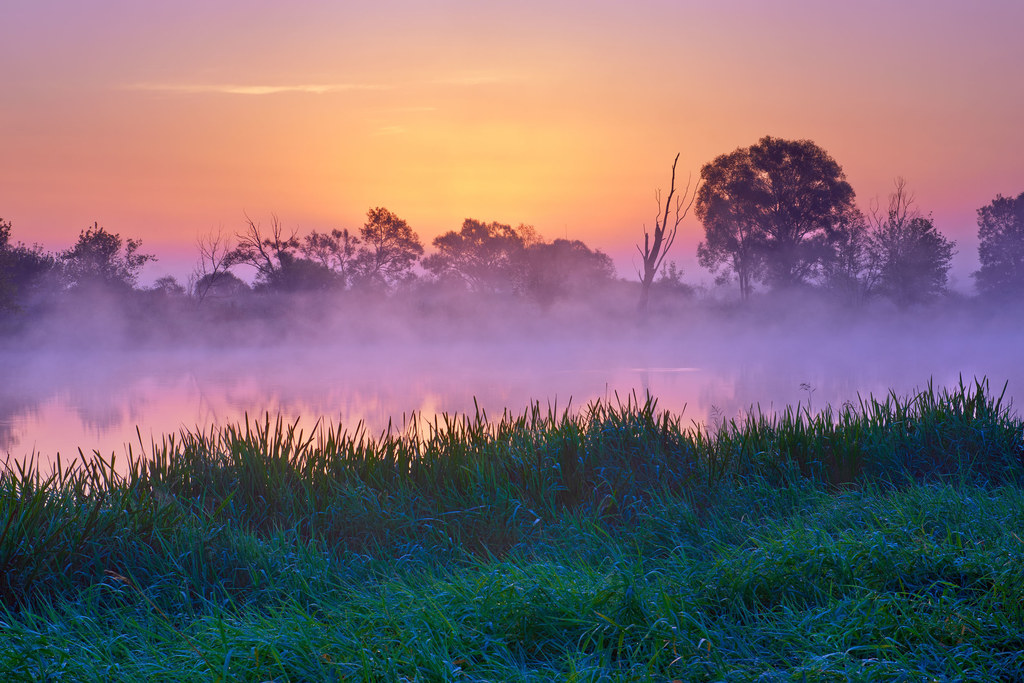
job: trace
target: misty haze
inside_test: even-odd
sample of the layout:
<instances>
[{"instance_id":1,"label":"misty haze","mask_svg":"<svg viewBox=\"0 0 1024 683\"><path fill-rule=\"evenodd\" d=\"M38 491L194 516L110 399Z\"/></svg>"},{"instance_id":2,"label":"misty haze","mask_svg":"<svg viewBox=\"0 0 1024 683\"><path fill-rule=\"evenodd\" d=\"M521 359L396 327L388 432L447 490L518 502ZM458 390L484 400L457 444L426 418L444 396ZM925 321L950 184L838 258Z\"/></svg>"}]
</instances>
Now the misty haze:
<instances>
[{"instance_id":1,"label":"misty haze","mask_svg":"<svg viewBox=\"0 0 1024 683\"><path fill-rule=\"evenodd\" d=\"M616 317L600 308L541 310L526 306L433 316L387 306L350 310L321 301L290 319L249 323L243 339L228 323L213 323L199 335L158 319L132 322L109 310L69 329L58 323L31 343L10 340L0 355L6 378L0 392L0 448L19 460L34 452L45 463L59 451L66 459L81 450L123 455L130 444L137 456L165 434L281 414L308 429L318 420L353 429L360 420L373 435L389 427L399 431L411 410L429 420L440 413L474 413L477 404L491 416L524 411L532 402L577 410L591 401L653 395L661 408L682 413L685 419L710 425L741 416L756 406L765 411L796 404L816 410L894 391L905 396L933 381L938 387L985 376L1011 400L1024 384L1024 332L1014 319L954 303L945 309L900 313L890 310L848 316L809 302L792 301L771 311L704 310L695 305L638 326L626 301Z\"/></svg>"},{"instance_id":2,"label":"misty haze","mask_svg":"<svg viewBox=\"0 0 1024 683\"><path fill-rule=\"evenodd\" d=\"M916 3L730 2L256 2L0 2L0 634L0 681L377 681L453 683L583 681L1024 681L1024 87L1024 2Z\"/></svg>"}]
</instances>

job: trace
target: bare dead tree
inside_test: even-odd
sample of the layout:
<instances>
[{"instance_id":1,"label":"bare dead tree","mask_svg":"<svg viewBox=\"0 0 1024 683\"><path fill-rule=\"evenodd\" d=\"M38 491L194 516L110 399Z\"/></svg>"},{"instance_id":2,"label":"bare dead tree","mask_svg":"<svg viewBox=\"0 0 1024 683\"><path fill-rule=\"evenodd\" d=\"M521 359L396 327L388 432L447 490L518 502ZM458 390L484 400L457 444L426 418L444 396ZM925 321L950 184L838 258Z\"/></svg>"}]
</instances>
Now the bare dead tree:
<instances>
[{"instance_id":1,"label":"bare dead tree","mask_svg":"<svg viewBox=\"0 0 1024 683\"><path fill-rule=\"evenodd\" d=\"M272 215L272 219L269 234L264 235L261 225L246 215L247 227L243 232L237 234L238 244L228 255L232 264L245 264L254 267L257 272L257 278L262 281L270 281L280 267L282 255L287 259L300 245L296 232L294 230L288 237L284 237L284 228L277 215Z\"/></svg>"},{"instance_id":2,"label":"bare dead tree","mask_svg":"<svg viewBox=\"0 0 1024 683\"><path fill-rule=\"evenodd\" d=\"M221 230L197 238L197 245L199 252L199 259L190 277L188 290L197 301L201 302L208 295L210 291L227 272L232 264L232 255L233 249L228 239Z\"/></svg>"},{"instance_id":3,"label":"bare dead tree","mask_svg":"<svg viewBox=\"0 0 1024 683\"><path fill-rule=\"evenodd\" d=\"M692 206L701 180L691 190L692 176L689 176L686 187L680 195L676 197L675 180L677 163L680 155L677 153L672 166L670 189L662 210L660 189L656 191L656 202L659 210L656 215L653 240L644 225L644 246L636 245L642 258L643 268L636 270L641 284L641 294L638 309L641 314L647 313L651 286L676 238L678 227ZM670 218L674 218L671 228L668 227Z\"/></svg>"}]
</instances>

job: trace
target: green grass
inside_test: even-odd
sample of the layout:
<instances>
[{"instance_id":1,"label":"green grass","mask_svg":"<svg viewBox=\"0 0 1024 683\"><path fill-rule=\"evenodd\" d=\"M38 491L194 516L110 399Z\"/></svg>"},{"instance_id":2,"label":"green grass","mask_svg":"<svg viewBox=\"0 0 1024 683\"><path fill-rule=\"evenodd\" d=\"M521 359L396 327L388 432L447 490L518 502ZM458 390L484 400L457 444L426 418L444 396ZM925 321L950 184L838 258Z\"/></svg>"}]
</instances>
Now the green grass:
<instances>
[{"instance_id":1,"label":"green grass","mask_svg":"<svg viewBox=\"0 0 1024 683\"><path fill-rule=\"evenodd\" d=\"M176 434L125 464L87 455L49 471L13 466L0 476L0 678L7 680L438 681L511 680L994 680L1024 678L1024 424L983 380L906 397L888 396L811 414L800 408L728 422L713 432L658 409L653 399L593 404L576 413L531 406L524 414L449 416L376 435L319 425L310 435L270 416L217 430Z\"/></svg>"}]
</instances>

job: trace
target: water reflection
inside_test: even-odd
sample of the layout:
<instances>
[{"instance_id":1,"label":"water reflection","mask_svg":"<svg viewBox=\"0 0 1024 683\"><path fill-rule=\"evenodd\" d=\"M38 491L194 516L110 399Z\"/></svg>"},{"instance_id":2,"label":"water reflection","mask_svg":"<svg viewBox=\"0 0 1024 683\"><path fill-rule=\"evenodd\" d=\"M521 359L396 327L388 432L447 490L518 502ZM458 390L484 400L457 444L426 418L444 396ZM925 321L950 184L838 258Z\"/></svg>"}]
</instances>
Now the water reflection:
<instances>
[{"instance_id":1,"label":"water reflection","mask_svg":"<svg viewBox=\"0 0 1024 683\"><path fill-rule=\"evenodd\" d=\"M954 385L959 377L989 376L997 392L1008 379L1010 396L1024 385L1024 363L1016 352L1020 341L1000 334L946 341L928 330L913 338L881 339L866 333L827 343L785 335L710 340L696 335L618 343L601 340L567 340L530 343L321 345L303 349L270 347L241 350L135 351L72 353L0 352L5 377L0 386L0 450L17 461L35 453L40 461L96 450L105 455L150 449L151 441L183 429L203 429L269 413L312 426L317 419L351 428L361 421L371 433L380 433L389 423L400 428L413 410L429 421L441 413L473 412L476 404L494 418L507 409L518 414L533 401L562 408L650 392L665 407L695 422L718 422L739 416L756 404L766 411L798 403L815 409L893 390L903 395L933 379L937 385Z\"/></svg>"}]
</instances>

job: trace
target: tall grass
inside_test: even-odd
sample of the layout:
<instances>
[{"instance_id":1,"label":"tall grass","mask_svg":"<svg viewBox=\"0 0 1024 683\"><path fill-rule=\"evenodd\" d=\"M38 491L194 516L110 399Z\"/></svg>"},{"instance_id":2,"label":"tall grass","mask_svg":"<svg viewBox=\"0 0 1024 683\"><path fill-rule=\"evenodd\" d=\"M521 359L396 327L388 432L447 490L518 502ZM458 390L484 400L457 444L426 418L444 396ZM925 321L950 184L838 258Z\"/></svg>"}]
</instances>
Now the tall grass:
<instances>
[{"instance_id":1,"label":"tall grass","mask_svg":"<svg viewBox=\"0 0 1024 683\"><path fill-rule=\"evenodd\" d=\"M808 677L872 677L917 670L954 677L987 670L1024 673L1024 627L1020 524L1024 519L1024 427L1009 405L982 380L904 397L867 398L835 409L758 412L710 429L659 409L652 397L593 403L577 412L533 405L521 414L421 417L378 435L318 423L311 432L272 417L166 437L126 464L92 454L43 472L32 464L10 463L0 477L0 599L8 645L0 647L0 670L30 680L77 676L101 661L117 665L102 677L156 676L229 680L396 680L697 679L734 672L794 672Z\"/></svg>"}]
</instances>

